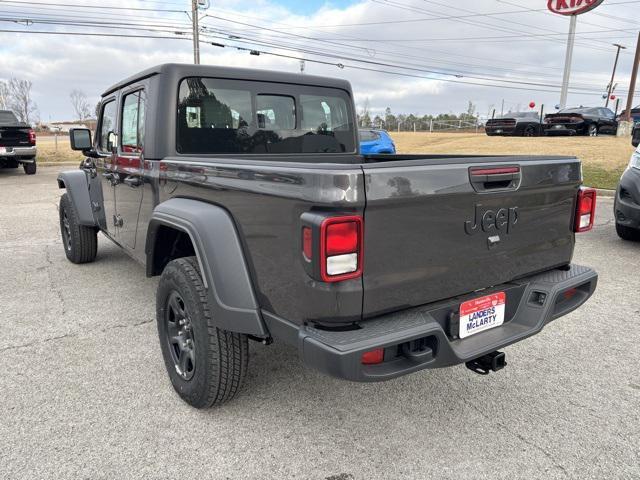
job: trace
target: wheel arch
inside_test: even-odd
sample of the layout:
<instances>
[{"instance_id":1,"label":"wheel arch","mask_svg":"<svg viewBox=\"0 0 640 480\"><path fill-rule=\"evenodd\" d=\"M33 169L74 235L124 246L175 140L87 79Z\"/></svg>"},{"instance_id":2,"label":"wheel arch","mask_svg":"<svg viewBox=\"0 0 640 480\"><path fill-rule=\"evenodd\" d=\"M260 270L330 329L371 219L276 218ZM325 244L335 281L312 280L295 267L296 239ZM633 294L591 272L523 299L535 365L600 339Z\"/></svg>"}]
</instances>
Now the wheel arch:
<instances>
[{"instance_id":1,"label":"wheel arch","mask_svg":"<svg viewBox=\"0 0 640 480\"><path fill-rule=\"evenodd\" d=\"M239 235L232 217L226 210L219 206L196 200L181 198L173 198L158 205L154 210L148 227L145 250L147 276L159 276L168 262L174 259L192 255L197 258L215 322L219 327L229 331L264 337L268 337L268 331L262 319L252 280Z\"/></svg>"},{"instance_id":2,"label":"wheel arch","mask_svg":"<svg viewBox=\"0 0 640 480\"><path fill-rule=\"evenodd\" d=\"M59 189L66 189L68 195L77 213L79 223L84 226L92 226L96 228L97 224L93 213L89 191L89 185L86 173L81 170L74 170L59 173L57 180Z\"/></svg>"}]
</instances>

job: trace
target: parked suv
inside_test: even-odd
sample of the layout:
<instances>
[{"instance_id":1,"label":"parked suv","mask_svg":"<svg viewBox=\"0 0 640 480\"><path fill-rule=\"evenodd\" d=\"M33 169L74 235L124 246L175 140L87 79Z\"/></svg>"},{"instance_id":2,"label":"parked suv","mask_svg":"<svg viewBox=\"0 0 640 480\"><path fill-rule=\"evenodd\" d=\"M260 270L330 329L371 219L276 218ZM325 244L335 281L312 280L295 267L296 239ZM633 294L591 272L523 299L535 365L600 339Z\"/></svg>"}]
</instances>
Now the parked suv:
<instances>
[{"instance_id":1,"label":"parked suv","mask_svg":"<svg viewBox=\"0 0 640 480\"><path fill-rule=\"evenodd\" d=\"M636 125L632 142L637 149L632 156L628 167L622 175L617 190L614 205L614 212L616 223L616 229L617 233L622 239L635 241L640 240L640 130L639 125Z\"/></svg>"},{"instance_id":2,"label":"parked suv","mask_svg":"<svg viewBox=\"0 0 640 480\"><path fill-rule=\"evenodd\" d=\"M18 120L12 111L0 110L0 168L17 168L22 165L25 173L31 175L36 173L36 136L34 130L27 124L18 121Z\"/></svg>"},{"instance_id":3,"label":"parked suv","mask_svg":"<svg viewBox=\"0 0 640 480\"><path fill-rule=\"evenodd\" d=\"M343 379L366 382L387 380L425 369L463 364L483 375L506 366L503 348L539 332L545 325L581 306L596 289L597 275L592 269L571 264L576 232L588 231L593 225L596 191L581 187L581 162L573 157L414 155L359 155L353 92L347 81L304 75L208 66L170 64L149 69L108 88L102 96L96 136L85 129L71 130L71 146L87 156L79 170L60 173L60 226L66 256L73 263L95 261L99 231L144 265L148 276L160 276L156 299L156 315L161 351L174 389L188 404L203 408L233 399L245 379L248 363L248 342L285 342L295 346L304 364Z\"/></svg>"}]
</instances>

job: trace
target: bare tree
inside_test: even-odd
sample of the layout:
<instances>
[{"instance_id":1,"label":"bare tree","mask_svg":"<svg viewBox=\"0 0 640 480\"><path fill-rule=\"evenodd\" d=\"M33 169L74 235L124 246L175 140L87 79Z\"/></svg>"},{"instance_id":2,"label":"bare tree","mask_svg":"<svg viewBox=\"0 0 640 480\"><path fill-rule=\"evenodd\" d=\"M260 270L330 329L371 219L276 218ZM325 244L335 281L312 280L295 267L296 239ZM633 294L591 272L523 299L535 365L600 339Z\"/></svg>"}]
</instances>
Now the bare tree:
<instances>
[{"instance_id":1,"label":"bare tree","mask_svg":"<svg viewBox=\"0 0 640 480\"><path fill-rule=\"evenodd\" d=\"M5 81L0 80L0 110L7 110L9 107L9 88L7 82Z\"/></svg>"},{"instance_id":2,"label":"bare tree","mask_svg":"<svg viewBox=\"0 0 640 480\"><path fill-rule=\"evenodd\" d=\"M362 108L358 114L358 118L360 126L365 127L369 127L371 123L370 110L370 103L369 98L366 98Z\"/></svg>"},{"instance_id":3,"label":"bare tree","mask_svg":"<svg viewBox=\"0 0 640 480\"><path fill-rule=\"evenodd\" d=\"M8 95L9 99L8 104L9 109L12 110L20 122L29 123L34 116L37 116L37 106L31 97L32 81L11 78L8 84Z\"/></svg>"},{"instance_id":4,"label":"bare tree","mask_svg":"<svg viewBox=\"0 0 640 480\"><path fill-rule=\"evenodd\" d=\"M71 91L70 96L71 103L75 113L77 119L81 120L85 120L91 116L91 107L84 92L80 90L75 89Z\"/></svg>"}]
</instances>

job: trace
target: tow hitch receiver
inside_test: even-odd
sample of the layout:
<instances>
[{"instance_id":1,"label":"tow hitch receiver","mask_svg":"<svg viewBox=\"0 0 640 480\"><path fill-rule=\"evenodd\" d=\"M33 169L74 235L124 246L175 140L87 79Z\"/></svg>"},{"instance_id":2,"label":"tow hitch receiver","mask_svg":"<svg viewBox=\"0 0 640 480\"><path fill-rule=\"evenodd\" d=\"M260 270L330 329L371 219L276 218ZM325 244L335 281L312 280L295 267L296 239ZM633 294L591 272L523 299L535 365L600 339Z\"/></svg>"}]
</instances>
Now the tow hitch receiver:
<instances>
[{"instance_id":1,"label":"tow hitch receiver","mask_svg":"<svg viewBox=\"0 0 640 480\"><path fill-rule=\"evenodd\" d=\"M494 351L494 352L488 354L473 360L466 362L466 367L475 373L482 375L488 375L492 371L496 372L502 369L507 365L505 353L503 352Z\"/></svg>"}]
</instances>

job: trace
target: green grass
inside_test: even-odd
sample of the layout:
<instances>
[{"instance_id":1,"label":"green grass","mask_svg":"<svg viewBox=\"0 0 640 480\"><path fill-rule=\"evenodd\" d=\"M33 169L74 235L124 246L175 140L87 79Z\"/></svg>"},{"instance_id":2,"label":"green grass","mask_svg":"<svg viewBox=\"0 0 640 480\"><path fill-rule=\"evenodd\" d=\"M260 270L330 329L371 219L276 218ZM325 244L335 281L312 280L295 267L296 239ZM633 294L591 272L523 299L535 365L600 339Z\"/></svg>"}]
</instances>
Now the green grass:
<instances>
[{"instance_id":1,"label":"green grass","mask_svg":"<svg viewBox=\"0 0 640 480\"><path fill-rule=\"evenodd\" d=\"M603 189L609 189L614 190L616 189L620 178L625 168L621 167L617 167L608 169L597 165L593 165L583 164L584 185L587 186Z\"/></svg>"}]
</instances>

